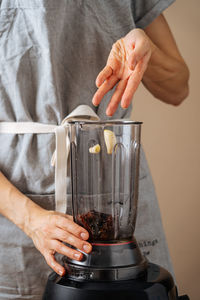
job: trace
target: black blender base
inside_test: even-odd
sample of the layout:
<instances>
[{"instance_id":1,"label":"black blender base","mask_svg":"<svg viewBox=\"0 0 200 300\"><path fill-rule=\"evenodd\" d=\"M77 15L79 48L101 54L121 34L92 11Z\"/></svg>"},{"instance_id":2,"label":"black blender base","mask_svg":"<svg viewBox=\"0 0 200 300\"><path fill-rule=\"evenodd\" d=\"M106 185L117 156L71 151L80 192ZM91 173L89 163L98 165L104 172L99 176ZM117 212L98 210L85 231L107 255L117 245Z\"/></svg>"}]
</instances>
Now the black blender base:
<instances>
[{"instance_id":1,"label":"black blender base","mask_svg":"<svg viewBox=\"0 0 200 300\"><path fill-rule=\"evenodd\" d=\"M118 300L176 300L178 299L175 286L172 278L170 274L164 269L154 264L149 263L149 264L145 278L129 280L106 282L97 282L85 281L81 282L69 280L67 277L60 277L54 273L50 275L48 280L43 298L43 300L109 300L113 299Z\"/></svg>"}]
</instances>

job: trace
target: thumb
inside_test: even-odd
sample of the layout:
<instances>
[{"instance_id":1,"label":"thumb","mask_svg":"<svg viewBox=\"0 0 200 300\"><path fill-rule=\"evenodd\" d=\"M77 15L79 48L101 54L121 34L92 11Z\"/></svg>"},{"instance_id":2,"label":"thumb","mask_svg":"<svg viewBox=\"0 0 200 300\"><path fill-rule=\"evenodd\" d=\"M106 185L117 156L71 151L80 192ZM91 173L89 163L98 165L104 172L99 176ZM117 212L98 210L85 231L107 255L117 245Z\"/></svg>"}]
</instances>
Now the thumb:
<instances>
[{"instance_id":1,"label":"thumb","mask_svg":"<svg viewBox=\"0 0 200 300\"><path fill-rule=\"evenodd\" d=\"M134 48L131 52L131 53L128 59L128 64L130 69L133 70L135 69L135 67L140 60L144 58L147 54L147 53L151 52L151 48L150 43L147 37L143 36L141 36L137 38L135 43Z\"/></svg>"}]
</instances>

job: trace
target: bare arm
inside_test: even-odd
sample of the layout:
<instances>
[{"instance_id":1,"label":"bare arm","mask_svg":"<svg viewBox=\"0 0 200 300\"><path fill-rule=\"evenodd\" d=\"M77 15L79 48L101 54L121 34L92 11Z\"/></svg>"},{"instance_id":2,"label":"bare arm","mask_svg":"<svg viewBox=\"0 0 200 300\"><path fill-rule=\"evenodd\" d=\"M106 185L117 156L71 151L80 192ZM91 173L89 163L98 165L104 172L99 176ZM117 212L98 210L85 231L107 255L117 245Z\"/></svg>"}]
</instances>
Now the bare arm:
<instances>
[{"instance_id":1,"label":"bare arm","mask_svg":"<svg viewBox=\"0 0 200 300\"><path fill-rule=\"evenodd\" d=\"M150 38L152 50L152 54L148 64L147 70L144 74L143 78L143 82L146 88L157 98L165 102L170 104L177 105L181 103L187 96L189 91L188 85L189 73L187 66L184 61L177 47L169 27L163 15L161 15L156 19L144 30L148 37Z\"/></svg>"},{"instance_id":2,"label":"bare arm","mask_svg":"<svg viewBox=\"0 0 200 300\"><path fill-rule=\"evenodd\" d=\"M98 89L94 96L92 101L94 105L99 105L105 94L116 85L117 85L114 93L107 108L106 113L110 116L114 114L120 102L122 108L127 108L130 104L136 90L142 80L146 88L157 98L169 104L178 105L185 99L188 94L188 87L189 71L184 61L179 52L168 25L162 14L144 30L138 29L134 29L114 44L109 55L106 65L97 77L96 82Z\"/></svg>"},{"instance_id":3,"label":"bare arm","mask_svg":"<svg viewBox=\"0 0 200 300\"><path fill-rule=\"evenodd\" d=\"M28 228L28 223L30 222L29 218L30 218L29 212L30 210L34 213L35 211L36 213L39 208L39 207L27 197L23 194L14 186L10 183L4 175L0 172L0 213L17 225L17 226L28 234L29 229Z\"/></svg>"},{"instance_id":4,"label":"bare arm","mask_svg":"<svg viewBox=\"0 0 200 300\"><path fill-rule=\"evenodd\" d=\"M42 254L46 260L47 264L56 272L60 275L65 274L65 269L55 260L54 253L57 252L76 260L81 260L83 256L80 252L66 246L61 242L65 242L72 245L76 248L88 253L91 251L92 247L86 240L88 239L89 235L87 231L73 222L70 216L52 211L46 210L37 205L30 199L23 194L7 180L5 176L0 171L0 213L10 220L26 233L33 241L35 246Z\"/></svg>"}]
</instances>

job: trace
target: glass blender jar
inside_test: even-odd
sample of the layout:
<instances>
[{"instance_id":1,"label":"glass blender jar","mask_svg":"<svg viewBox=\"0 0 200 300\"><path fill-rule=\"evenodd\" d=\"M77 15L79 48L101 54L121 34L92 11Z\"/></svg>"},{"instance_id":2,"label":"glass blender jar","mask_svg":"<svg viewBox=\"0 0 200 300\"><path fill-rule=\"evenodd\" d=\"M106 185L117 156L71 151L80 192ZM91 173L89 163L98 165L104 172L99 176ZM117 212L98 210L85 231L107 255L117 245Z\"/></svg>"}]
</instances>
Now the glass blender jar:
<instances>
[{"instance_id":1,"label":"glass blender jar","mask_svg":"<svg viewBox=\"0 0 200 300\"><path fill-rule=\"evenodd\" d=\"M171 274L161 267L148 261L141 253L134 236L137 211L139 174L140 142L141 122L121 121L116 121L94 122L87 121L81 122L75 121L69 123L70 157L69 161L71 165L71 187L72 201L68 200L68 213L72 211L74 221L85 228L89 233L89 241L92 245L92 252L88 254L84 253L81 261L72 260L66 257L62 258L67 274L62 278L54 272L50 275L44 293L43 300L101 300L114 299L119 300L130 299L151 300L160 299L177 300L178 296Z\"/></svg>"},{"instance_id":2,"label":"glass blender jar","mask_svg":"<svg viewBox=\"0 0 200 300\"><path fill-rule=\"evenodd\" d=\"M130 279L134 278L144 271L147 264L146 260L142 255L133 236L136 222L138 195L139 163L141 122L125 121L118 121L99 122L83 121L85 122L70 122L71 183L72 189L72 209L74 221L86 229L89 233L89 242L93 245L93 250L91 254L84 254L84 259L81 261L70 260L64 257L64 262L70 277L77 280L105 280L117 280Z\"/></svg>"}]
</instances>

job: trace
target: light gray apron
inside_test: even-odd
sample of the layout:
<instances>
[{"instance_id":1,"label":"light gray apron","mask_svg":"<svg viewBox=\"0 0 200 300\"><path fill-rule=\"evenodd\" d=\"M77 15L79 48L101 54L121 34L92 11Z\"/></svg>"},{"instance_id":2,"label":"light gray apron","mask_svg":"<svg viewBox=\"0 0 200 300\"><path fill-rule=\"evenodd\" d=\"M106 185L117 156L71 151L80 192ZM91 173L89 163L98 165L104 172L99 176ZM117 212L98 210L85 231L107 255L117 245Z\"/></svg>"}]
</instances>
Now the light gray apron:
<instances>
[{"instance_id":1,"label":"light gray apron","mask_svg":"<svg viewBox=\"0 0 200 300\"><path fill-rule=\"evenodd\" d=\"M89 0L2 0L0 6L0 122L38 122L44 124L56 125L76 107L81 104L87 104L94 110L101 119L106 119L105 110L113 90L108 94L98 108L94 108L91 103L92 97L96 90L94 82L97 75L104 66L113 43L136 26L145 27L173 1L159 1L155 0L147 1L115 0L111 1L103 0L99 1ZM55 209L55 203L54 168L50 163L55 147L54 133L40 134L0 134L0 169L14 185L39 205L47 209ZM41 254L36 250L32 242L24 233L8 220L0 215L0 299L32 299L37 300L41 298L47 276L50 270ZM136 232L136 236L143 252L152 262L158 263L170 270L172 269L165 239L158 205L150 173L142 150L141 155L139 204ZM131 107L125 111L119 107L113 118L126 118L130 117Z\"/></svg>"}]
</instances>

